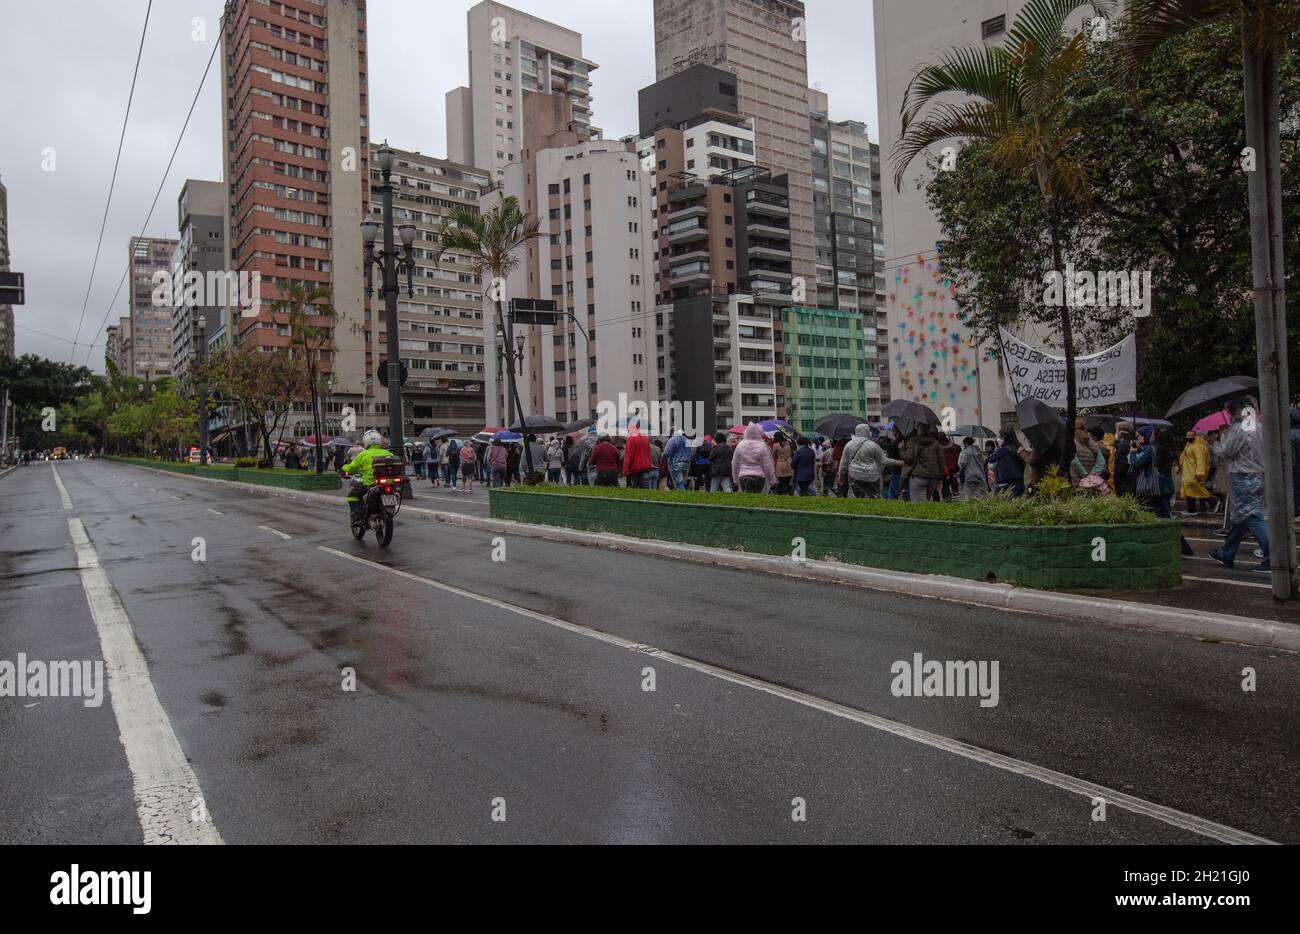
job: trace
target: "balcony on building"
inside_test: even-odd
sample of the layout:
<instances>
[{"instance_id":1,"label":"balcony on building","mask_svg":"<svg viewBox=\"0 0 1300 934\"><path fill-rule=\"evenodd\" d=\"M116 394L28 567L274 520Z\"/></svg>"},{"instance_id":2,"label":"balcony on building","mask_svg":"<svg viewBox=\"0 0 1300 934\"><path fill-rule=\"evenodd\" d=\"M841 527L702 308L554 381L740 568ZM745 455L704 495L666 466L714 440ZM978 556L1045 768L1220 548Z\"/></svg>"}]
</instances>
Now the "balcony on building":
<instances>
[{"instance_id":1,"label":"balcony on building","mask_svg":"<svg viewBox=\"0 0 1300 934\"><path fill-rule=\"evenodd\" d=\"M693 260L692 261L670 267L669 278L675 284L687 285L693 283L699 284L710 283L712 279L708 260Z\"/></svg>"},{"instance_id":2,"label":"balcony on building","mask_svg":"<svg viewBox=\"0 0 1300 934\"><path fill-rule=\"evenodd\" d=\"M749 190L746 194L746 209L751 214L762 214L771 216L788 218L790 212L788 205L788 196L771 192L756 187Z\"/></svg>"},{"instance_id":3,"label":"balcony on building","mask_svg":"<svg viewBox=\"0 0 1300 934\"><path fill-rule=\"evenodd\" d=\"M698 240L707 240L709 236L709 229L705 220L700 217L690 217L678 222L670 223L667 228L666 237L669 244L677 244L686 243Z\"/></svg>"}]
</instances>

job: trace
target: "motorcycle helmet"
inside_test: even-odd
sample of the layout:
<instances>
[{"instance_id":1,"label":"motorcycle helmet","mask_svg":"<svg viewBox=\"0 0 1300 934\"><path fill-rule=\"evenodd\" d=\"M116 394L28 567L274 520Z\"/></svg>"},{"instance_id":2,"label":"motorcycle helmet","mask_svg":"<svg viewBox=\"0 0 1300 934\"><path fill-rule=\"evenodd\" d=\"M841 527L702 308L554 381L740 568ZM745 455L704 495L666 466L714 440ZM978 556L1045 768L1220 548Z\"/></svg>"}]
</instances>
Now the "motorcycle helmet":
<instances>
[{"instance_id":1,"label":"motorcycle helmet","mask_svg":"<svg viewBox=\"0 0 1300 934\"><path fill-rule=\"evenodd\" d=\"M372 429L367 431L363 434L362 441L363 447L382 446L382 435L377 431Z\"/></svg>"}]
</instances>

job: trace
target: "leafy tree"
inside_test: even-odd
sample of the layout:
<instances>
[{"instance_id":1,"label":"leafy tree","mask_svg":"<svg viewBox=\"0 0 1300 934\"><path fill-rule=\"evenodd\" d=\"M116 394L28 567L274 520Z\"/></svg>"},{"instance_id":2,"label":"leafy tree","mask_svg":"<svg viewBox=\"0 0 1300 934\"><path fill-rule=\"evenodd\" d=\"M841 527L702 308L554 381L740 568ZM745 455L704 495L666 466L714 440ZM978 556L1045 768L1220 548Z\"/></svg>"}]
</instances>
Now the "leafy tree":
<instances>
[{"instance_id":1,"label":"leafy tree","mask_svg":"<svg viewBox=\"0 0 1300 934\"><path fill-rule=\"evenodd\" d=\"M1047 238L1054 270L1063 270L1062 250L1067 209L1088 202L1091 189L1085 152L1078 141L1084 129L1069 119L1067 95L1083 76L1087 47L1083 32L1068 33L1065 24L1070 15L1083 6L1096 13L1109 13L1113 0L1029 0L1012 25L1004 46L983 48L963 47L942 52L937 63L923 66L909 83L902 105L902 131L893 153L897 188L911 160L940 142L969 140L981 144L987 161L1010 178L1029 178L1036 184L1042 206L1042 227L1035 239ZM1067 424L1073 425L1076 411L1076 379L1071 315L1068 306L1061 305L1058 321L1066 370ZM1066 444L1062 470L1067 469L1070 452ZM952 101L949 95L961 95L961 101Z\"/></svg>"},{"instance_id":2,"label":"leafy tree","mask_svg":"<svg viewBox=\"0 0 1300 934\"><path fill-rule=\"evenodd\" d=\"M287 354L274 352L262 353L244 352L229 349L209 359L203 366L201 376L211 388L238 402L248 418L253 419L261 439L265 461L268 466L273 462L273 442L284 429L295 402L308 396L310 389L305 372L300 363Z\"/></svg>"},{"instance_id":3,"label":"leafy tree","mask_svg":"<svg viewBox=\"0 0 1300 934\"><path fill-rule=\"evenodd\" d=\"M316 473L323 473L324 467L320 438L322 429L318 397L329 390L330 374L320 372L318 367L321 356L333 352L332 334L336 311L329 302L331 292L324 288L306 289L301 282L295 281L281 287L282 297L273 303L272 313L287 315L290 332L290 355L300 360L309 390L316 443Z\"/></svg>"},{"instance_id":4,"label":"leafy tree","mask_svg":"<svg viewBox=\"0 0 1300 934\"><path fill-rule=\"evenodd\" d=\"M19 357L0 354L0 389L6 389L14 409L15 432L19 445L25 448L40 449L58 445L58 441L41 427L45 419L41 412L48 407L56 410L93 388L95 376L88 368L58 362L30 354Z\"/></svg>"},{"instance_id":5,"label":"leafy tree","mask_svg":"<svg viewBox=\"0 0 1300 934\"><path fill-rule=\"evenodd\" d=\"M508 334L503 313L503 284L506 277L517 268L520 262L518 252L521 247L541 236L540 220L522 209L516 196L503 196L485 212L465 208L453 210L445 220L438 234L434 262L439 262L446 251L455 250L468 254L473 272L481 277L486 293L493 296L497 329L504 339ZM536 478L530 447L524 444L526 471L530 478ZM521 421L525 414L515 391L513 401Z\"/></svg>"}]
</instances>

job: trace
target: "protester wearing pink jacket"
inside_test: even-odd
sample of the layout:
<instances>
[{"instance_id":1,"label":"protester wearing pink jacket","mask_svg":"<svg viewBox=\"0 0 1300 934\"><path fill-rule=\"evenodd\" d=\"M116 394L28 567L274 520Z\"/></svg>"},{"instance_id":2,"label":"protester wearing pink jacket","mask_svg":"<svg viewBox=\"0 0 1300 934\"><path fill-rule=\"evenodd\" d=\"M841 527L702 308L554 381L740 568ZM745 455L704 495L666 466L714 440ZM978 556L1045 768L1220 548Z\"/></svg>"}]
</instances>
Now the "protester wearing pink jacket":
<instances>
[{"instance_id":1,"label":"protester wearing pink jacket","mask_svg":"<svg viewBox=\"0 0 1300 934\"><path fill-rule=\"evenodd\" d=\"M737 444L732 457L732 476L737 489L742 492L762 492L764 479L772 489L777 484L773 457L764 432L758 424L751 423L745 428L743 439Z\"/></svg>"}]
</instances>

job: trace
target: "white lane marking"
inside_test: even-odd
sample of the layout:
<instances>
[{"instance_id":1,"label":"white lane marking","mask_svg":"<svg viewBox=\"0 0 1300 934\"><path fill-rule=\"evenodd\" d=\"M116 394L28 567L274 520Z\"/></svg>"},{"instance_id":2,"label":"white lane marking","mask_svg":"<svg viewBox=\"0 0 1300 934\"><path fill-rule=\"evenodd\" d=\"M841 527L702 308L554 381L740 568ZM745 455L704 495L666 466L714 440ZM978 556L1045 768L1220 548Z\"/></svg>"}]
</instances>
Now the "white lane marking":
<instances>
[{"instance_id":1,"label":"white lane marking","mask_svg":"<svg viewBox=\"0 0 1300 934\"><path fill-rule=\"evenodd\" d=\"M560 629L660 659L666 662L735 684L756 690L887 733L1047 784L1091 799L1099 797L1110 804L1225 843L1240 844L1274 844L1271 840L1062 773L864 712L847 706L614 635L585 627L523 607L437 581L324 546L317 546L320 550L357 563L541 622Z\"/></svg>"},{"instance_id":2,"label":"white lane marking","mask_svg":"<svg viewBox=\"0 0 1300 934\"><path fill-rule=\"evenodd\" d=\"M182 497L173 495L171 498L178 501L183 499Z\"/></svg>"},{"instance_id":3,"label":"white lane marking","mask_svg":"<svg viewBox=\"0 0 1300 934\"><path fill-rule=\"evenodd\" d=\"M111 704L131 773L136 806L145 844L181 843L218 844L223 842L210 816L203 823L192 823L191 814L203 797L197 777L188 763L150 679L148 667L136 641L129 618L99 559L80 519L69 518L69 529L76 549L83 587L99 637L108 680Z\"/></svg>"},{"instance_id":4,"label":"white lane marking","mask_svg":"<svg viewBox=\"0 0 1300 934\"><path fill-rule=\"evenodd\" d=\"M1226 578L1198 577L1200 576L1182 575L1182 579L1203 582L1268 589L1271 589L1271 584L1242 581Z\"/></svg>"},{"instance_id":5,"label":"white lane marking","mask_svg":"<svg viewBox=\"0 0 1300 934\"><path fill-rule=\"evenodd\" d=\"M219 516L224 515L224 513L207 507L206 511L215 515Z\"/></svg>"},{"instance_id":6,"label":"white lane marking","mask_svg":"<svg viewBox=\"0 0 1300 934\"><path fill-rule=\"evenodd\" d=\"M268 526L259 525L258 528L272 533L284 540L291 540L292 536Z\"/></svg>"},{"instance_id":7,"label":"white lane marking","mask_svg":"<svg viewBox=\"0 0 1300 934\"><path fill-rule=\"evenodd\" d=\"M148 491L151 492L157 492L156 488L148 488Z\"/></svg>"},{"instance_id":8,"label":"white lane marking","mask_svg":"<svg viewBox=\"0 0 1300 934\"><path fill-rule=\"evenodd\" d=\"M64 510L69 510L73 509L73 504L66 488L60 477L56 466L52 462L51 465L53 475Z\"/></svg>"}]
</instances>

